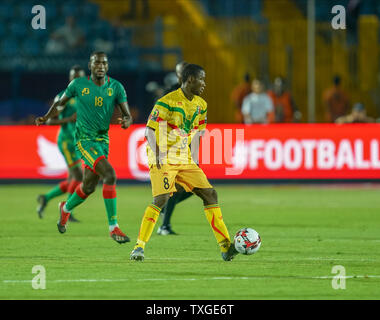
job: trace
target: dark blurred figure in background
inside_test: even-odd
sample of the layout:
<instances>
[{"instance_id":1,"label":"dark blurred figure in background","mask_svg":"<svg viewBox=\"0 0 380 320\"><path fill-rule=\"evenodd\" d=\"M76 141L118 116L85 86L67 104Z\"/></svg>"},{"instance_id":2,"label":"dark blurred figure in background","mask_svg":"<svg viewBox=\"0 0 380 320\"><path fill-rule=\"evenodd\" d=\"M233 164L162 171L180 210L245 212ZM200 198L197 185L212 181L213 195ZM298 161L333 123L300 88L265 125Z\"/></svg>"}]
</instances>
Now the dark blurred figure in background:
<instances>
[{"instance_id":1,"label":"dark blurred figure in background","mask_svg":"<svg viewBox=\"0 0 380 320\"><path fill-rule=\"evenodd\" d=\"M337 118L346 115L349 111L350 105L348 95L342 90L341 85L341 80L340 76L336 75L333 80L333 86L325 90L323 94L323 104L324 102L326 121L329 122L335 122Z\"/></svg>"},{"instance_id":2,"label":"dark blurred figure in background","mask_svg":"<svg viewBox=\"0 0 380 320\"><path fill-rule=\"evenodd\" d=\"M251 80L250 76L247 72L244 76L244 82L241 83L236 86L233 90L231 94L231 100L235 108L235 119L236 123L243 123L242 106L244 98L250 93L251 93Z\"/></svg>"},{"instance_id":3,"label":"dark blurred figure in background","mask_svg":"<svg viewBox=\"0 0 380 320\"><path fill-rule=\"evenodd\" d=\"M356 45L358 41L357 30L358 32L358 20L360 13L360 9L362 4L362 0L349 0L347 7L347 39L348 45Z\"/></svg>"},{"instance_id":4,"label":"dark blurred figure in background","mask_svg":"<svg viewBox=\"0 0 380 320\"><path fill-rule=\"evenodd\" d=\"M244 98L242 106L242 112L244 119L244 124L252 124L257 123L264 124L273 123L275 119L274 113L274 109L273 104L271 99L264 89L264 85L262 81L258 79L254 79L252 83L252 92Z\"/></svg>"},{"instance_id":5,"label":"dark blurred figure in background","mask_svg":"<svg viewBox=\"0 0 380 320\"><path fill-rule=\"evenodd\" d=\"M296 106L292 97L289 91L285 90L285 83L284 79L280 77L276 77L273 84L273 89L268 91L268 94L271 98L274 106L275 114L275 123L285 123L300 122L302 115Z\"/></svg>"},{"instance_id":6,"label":"dark blurred figure in background","mask_svg":"<svg viewBox=\"0 0 380 320\"><path fill-rule=\"evenodd\" d=\"M142 8L142 12L141 17L145 19L149 18L149 0L129 0L129 12L122 17L125 19L133 19L137 18L137 4L138 2L141 3Z\"/></svg>"},{"instance_id":7,"label":"dark blurred figure in background","mask_svg":"<svg viewBox=\"0 0 380 320\"><path fill-rule=\"evenodd\" d=\"M361 103L355 103L350 114L340 117L336 119L335 123L339 124L350 123L371 123L375 122L375 119L367 116L365 106Z\"/></svg>"},{"instance_id":8,"label":"dark blurred figure in background","mask_svg":"<svg viewBox=\"0 0 380 320\"><path fill-rule=\"evenodd\" d=\"M180 88L182 83L182 73L184 69L188 64L188 62L184 61L182 61L178 63L175 68L175 77L170 77L173 78L169 81L165 76L164 82L166 86L166 90L165 90L164 94L166 94L172 91L174 91ZM165 80L166 78L166 82Z\"/></svg>"},{"instance_id":9,"label":"dark blurred figure in background","mask_svg":"<svg viewBox=\"0 0 380 320\"><path fill-rule=\"evenodd\" d=\"M45 52L48 54L58 54L69 53L84 47L85 41L84 33L81 29L76 26L75 18L72 16L67 16L65 21L65 25L59 28L51 34L49 39L45 48Z\"/></svg>"},{"instance_id":10,"label":"dark blurred figure in background","mask_svg":"<svg viewBox=\"0 0 380 320\"><path fill-rule=\"evenodd\" d=\"M186 61L182 61L177 64L175 68L175 72L168 73L163 80L164 84L163 86L158 83L154 81L147 83L145 88L147 92L149 92L152 96L152 105L160 98L170 92L176 90L181 87L182 77L182 72L185 67L188 63Z\"/></svg>"}]
</instances>

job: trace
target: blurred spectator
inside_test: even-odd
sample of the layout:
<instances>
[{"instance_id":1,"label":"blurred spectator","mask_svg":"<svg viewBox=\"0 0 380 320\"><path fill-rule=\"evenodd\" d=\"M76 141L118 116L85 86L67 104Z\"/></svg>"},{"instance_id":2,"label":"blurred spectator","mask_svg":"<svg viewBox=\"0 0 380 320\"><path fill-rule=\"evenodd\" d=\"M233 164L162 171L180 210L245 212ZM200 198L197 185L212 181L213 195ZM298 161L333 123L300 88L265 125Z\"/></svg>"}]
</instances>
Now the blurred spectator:
<instances>
[{"instance_id":1,"label":"blurred spectator","mask_svg":"<svg viewBox=\"0 0 380 320\"><path fill-rule=\"evenodd\" d=\"M183 70L188 64L189 63L185 61L181 61L176 65L175 69L175 73L170 73L164 78L165 90L164 94L166 94L172 91L174 91L180 88L182 83L182 74Z\"/></svg>"},{"instance_id":2,"label":"blurred spectator","mask_svg":"<svg viewBox=\"0 0 380 320\"><path fill-rule=\"evenodd\" d=\"M112 20L114 31L114 41L115 49L120 50L118 51L123 51L127 50L130 45L131 32L130 29L125 27L123 22L122 17L118 17Z\"/></svg>"},{"instance_id":3,"label":"blurred spectator","mask_svg":"<svg viewBox=\"0 0 380 320\"><path fill-rule=\"evenodd\" d=\"M371 89L369 93L371 97L372 101L376 108L376 116L378 117L380 114L380 73L378 73L376 79L377 77L376 85Z\"/></svg>"},{"instance_id":4,"label":"blurred spectator","mask_svg":"<svg viewBox=\"0 0 380 320\"><path fill-rule=\"evenodd\" d=\"M348 4L347 5L347 41L349 45L356 45L358 41L358 21L360 13L361 6L362 4L362 0L349 0Z\"/></svg>"},{"instance_id":5,"label":"blurred spectator","mask_svg":"<svg viewBox=\"0 0 380 320\"><path fill-rule=\"evenodd\" d=\"M163 80L164 86L159 85L156 81L152 81L146 84L145 90L148 92L152 95L153 104L159 99L170 92L178 89L181 87L182 79L182 72L184 67L189 63L185 61L181 61L181 62L177 64L175 68L175 72L171 72L166 75Z\"/></svg>"},{"instance_id":6,"label":"blurred spectator","mask_svg":"<svg viewBox=\"0 0 380 320\"><path fill-rule=\"evenodd\" d=\"M157 100L163 96L165 92L165 88L164 87L159 85L156 81L151 81L146 84L145 89L151 96L152 104L154 104Z\"/></svg>"},{"instance_id":7,"label":"blurred spectator","mask_svg":"<svg viewBox=\"0 0 380 320\"><path fill-rule=\"evenodd\" d=\"M141 3L142 7L142 18L146 19L149 18L149 1L147 0L129 0L129 11L127 14L123 15L123 18L128 19L133 19L137 18L137 2Z\"/></svg>"},{"instance_id":8,"label":"blurred spectator","mask_svg":"<svg viewBox=\"0 0 380 320\"><path fill-rule=\"evenodd\" d=\"M276 77L273 85L273 89L268 91L268 94L271 98L274 106L275 114L275 123L284 123L299 122L302 115L299 111L294 102L290 93L285 90L285 86L284 79L280 77Z\"/></svg>"},{"instance_id":9,"label":"blurred spectator","mask_svg":"<svg viewBox=\"0 0 380 320\"><path fill-rule=\"evenodd\" d=\"M273 104L271 99L264 90L264 86L261 80L255 78L252 83L252 92L244 98L242 106L242 112L244 119L244 124L260 123L265 124L274 122L274 111Z\"/></svg>"},{"instance_id":10,"label":"blurred spectator","mask_svg":"<svg viewBox=\"0 0 380 320\"><path fill-rule=\"evenodd\" d=\"M244 82L241 83L236 86L233 90L231 94L231 100L235 108L235 121L238 123L243 123L242 106L243 101L246 96L250 93L251 93L251 81L250 76L247 72L244 76Z\"/></svg>"},{"instance_id":11,"label":"blurred spectator","mask_svg":"<svg viewBox=\"0 0 380 320\"><path fill-rule=\"evenodd\" d=\"M347 95L341 88L341 80L340 76L335 76L333 80L333 86L325 90L323 94L323 101L326 113L326 122L335 122L337 118L346 115L349 111L349 100Z\"/></svg>"},{"instance_id":12,"label":"blurred spectator","mask_svg":"<svg viewBox=\"0 0 380 320\"><path fill-rule=\"evenodd\" d=\"M351 113L345 116L340 117L336 119L335 123L339 124L350 123L371 123L375 122L375 119L367 116L365 106L361 103L356 103L353 107Z\"/></svg>"},{"instance_id":13,"label":"blurred spectator","mask_svg":"<svg viewBox=\"0 0 380 320\"><path fill-rule=\"evenodd\" d=\"M84 34L81 29L76 26L75 18L72 16L68 16L65 21L65 25L59 28L51 34L46 46L45 50L47 54L61 54L73 51L79 49L84 46L85 39Z\"/></svg>"}]
</instances>

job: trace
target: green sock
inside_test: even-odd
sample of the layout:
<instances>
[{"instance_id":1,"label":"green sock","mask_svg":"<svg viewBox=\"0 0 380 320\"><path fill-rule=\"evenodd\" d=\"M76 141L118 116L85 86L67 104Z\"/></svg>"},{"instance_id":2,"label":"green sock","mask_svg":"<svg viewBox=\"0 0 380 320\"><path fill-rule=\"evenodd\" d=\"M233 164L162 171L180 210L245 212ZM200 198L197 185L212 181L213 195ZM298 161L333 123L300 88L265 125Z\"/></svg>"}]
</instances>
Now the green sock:
<instances>
[{"instance_id":1,"label":"green sock","mask_svg":"<svg viewBox=\"0 0 380 320\"><path fill-rule=\"evenodd\" d=\"M47 202L54 198L59 196L67 192L68 190L69 183L68 180L63 180L65 181L62 181L52 189L46 194L45 193L45 198Z\"/></svg>"},{"instance_id":2,"label":"green sock","mask_svg":"<svg viewBox=\"0 0 380 320\"><path fill-rule=\"evenodd\" d=\"M104 199L107 215L109 225L112 226L117 225L117 220L116 205L117 203L116 198L112 198L114 199Z\"/></svg>"},{"instance_id":3,"label":"green sock","mask_svg":"<svg viewBox=\"0 0 380 320\"><path fill-rule=\"evenodd\" d=\"M103 196L106 209L107 213L108 222L110 226L114 226L117 225L117 202L115 185L111 185L103 184Z\"/></svg>"},{"instance_id":4,"label":"green sock","mask_svg":"<svg viewBox=\"0 0 380 320\"><path fill-rule=\"evenodd\" d=\"M65 191L62 191L60 187L60 185L58 185L52 189L47 193L46 192L45 197L46 201L50 201L52 199L61 195L65 193Z\"/></svg>"},{"instance_id":5,"label":"green sock","mask_svg":"<svg viewBox=\"0 0 380 320\"><path fill-rule=\"evenodd\" d=\"M81 184L69 198L66 203L65 208L65 210L70 212L76 207L85 201L88 196L82 191L81 186Z\"/></svg>"}]
</instances>

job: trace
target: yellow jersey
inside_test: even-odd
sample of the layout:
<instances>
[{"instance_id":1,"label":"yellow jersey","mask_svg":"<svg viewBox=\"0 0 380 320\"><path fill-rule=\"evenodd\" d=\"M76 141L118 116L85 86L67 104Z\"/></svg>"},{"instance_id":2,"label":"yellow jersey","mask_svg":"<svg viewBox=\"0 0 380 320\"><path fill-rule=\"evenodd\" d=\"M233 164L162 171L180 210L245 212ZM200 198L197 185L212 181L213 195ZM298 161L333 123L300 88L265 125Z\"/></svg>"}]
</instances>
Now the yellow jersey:
<instances>
[{"instance_id":1,"label":"yellow jersey","mask_svg":"<svg viewBox=\"0 0 380 320\"><path fill-rule=\"evenodd\" d=\"M169 93L161 98L156 102L147 122L147 127L153 128L155 131L156 142L162 152L167 153L166 164L189 164L194 162L191 156L190 146L192 137L199 131L205 130L207 123L207 103L200 97L195 95L191 101L186 98L181 88ZM156 164L156 158L148 143L147 150L149 165Z\"/></svg>"}]
</instances>

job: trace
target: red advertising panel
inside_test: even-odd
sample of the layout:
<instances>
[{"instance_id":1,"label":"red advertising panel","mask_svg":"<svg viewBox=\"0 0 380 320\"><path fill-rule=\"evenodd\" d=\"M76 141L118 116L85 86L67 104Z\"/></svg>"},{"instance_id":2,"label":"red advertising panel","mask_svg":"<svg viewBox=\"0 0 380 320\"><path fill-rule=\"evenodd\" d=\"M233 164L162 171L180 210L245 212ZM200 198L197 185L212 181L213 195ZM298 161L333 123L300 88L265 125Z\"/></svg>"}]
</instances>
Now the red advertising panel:
<instances>
[{"instance_id":1,"label":"red advertising panel","mask_svg":"<svg viewBox=\"0 0 380 320\"><path fill-rule=\"evenodd\" d=\"M200 155L201 166L210 179L380 179L380 124L370 124L336 125L332 124L256 125L208 125L206 133L202 140ZM59 179L66 176L66 168L64 160L58 149L56 142L58 127L52 126L0 126L0 179ZM110 130L110 161L117 173L118 179L131 179L145 181L149 179L144 135L145 125L134 125L126 131L117 126L112 126Z\"/></svg>"}]
</instances>

